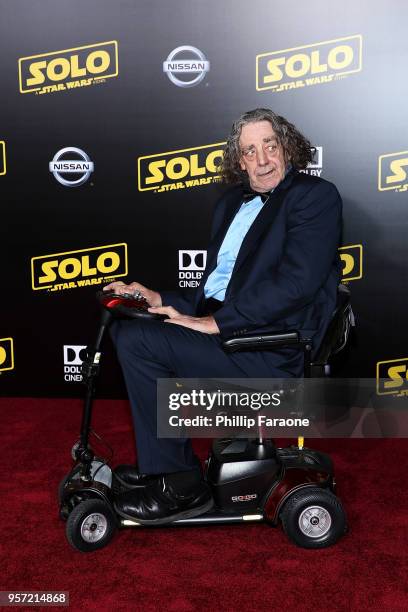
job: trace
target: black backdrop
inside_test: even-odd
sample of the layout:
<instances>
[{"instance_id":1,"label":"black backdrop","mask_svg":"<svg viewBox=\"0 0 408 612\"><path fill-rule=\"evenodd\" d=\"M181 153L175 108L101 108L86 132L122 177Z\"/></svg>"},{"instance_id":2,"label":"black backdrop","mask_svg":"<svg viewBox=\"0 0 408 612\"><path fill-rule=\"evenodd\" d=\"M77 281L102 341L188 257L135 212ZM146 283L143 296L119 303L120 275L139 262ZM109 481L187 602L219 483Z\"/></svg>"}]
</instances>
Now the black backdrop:
<instances>
[{"instance_id":1,"label":"black backdrop","mask_svg":"<svg viewBox=\"0 0 408 612\"><path fill-rule=\"evenodd\" d=\"M116 272L157 289L198 282L204 254L193 257L178 252L206 250L212 208L224 187L216 182L214 164L233 120L245 111L258 106L270 107L296 124L320 150L314 166L308 170L336 183L344 201L343 259L358 324L357 341L344 362L342 371L354 376L375 377L379 361L399 365L404 379L406 370L407 188L408 149L406 60L408 8L403 0L298 2L294 0L207 0L115 0L15 0L1 3L0 189L2 194L1 245L2 286L0 332L0 380L3 395L79 395L83 391L77 380L81 347L92 340L96 327L95 289ZM50 171L49 163L65 147L80 148L95 165L88 179L80 186L63 186ZM109 349L98 393L104 396L123 396L124 390L117 362ZM176 85L162 67L172 51L184 45L199 50L181 50L168 62L190 67L192 71L171 73L186 83L202 73L201 82L189 87ZM61 160L84 161L73 152L62 154ZM81 178L84 172L60 174L69 181ZM388 372L388 365L379 364L380 372Z\"/></svg>"}]
</instances>

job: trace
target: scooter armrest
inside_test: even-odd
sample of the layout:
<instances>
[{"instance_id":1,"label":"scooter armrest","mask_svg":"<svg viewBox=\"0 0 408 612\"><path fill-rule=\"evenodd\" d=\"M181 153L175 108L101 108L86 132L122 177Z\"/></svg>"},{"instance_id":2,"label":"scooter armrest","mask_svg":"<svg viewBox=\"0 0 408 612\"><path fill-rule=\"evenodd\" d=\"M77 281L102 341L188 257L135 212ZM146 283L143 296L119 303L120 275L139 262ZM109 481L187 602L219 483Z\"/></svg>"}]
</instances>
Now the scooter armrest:
<instances>
[{"instance_id":1,"label":"scooter armrest","mask_svg":"<svg viewBox=\"0 0 408 612\"><path fill-rule=\"evenodd\" d=\"M280 333L272 332L271 333L265 332L261 334L257 333L248 334L237 337L232 337L225 340L222 345L224 350L227 352L235 352L245 350L252 350L259 351L289 346L293 346L302 347L304 343L301 339L300 335L298 331L293 331L289 332L284 332Z\"/></svg>"}]
</instances>

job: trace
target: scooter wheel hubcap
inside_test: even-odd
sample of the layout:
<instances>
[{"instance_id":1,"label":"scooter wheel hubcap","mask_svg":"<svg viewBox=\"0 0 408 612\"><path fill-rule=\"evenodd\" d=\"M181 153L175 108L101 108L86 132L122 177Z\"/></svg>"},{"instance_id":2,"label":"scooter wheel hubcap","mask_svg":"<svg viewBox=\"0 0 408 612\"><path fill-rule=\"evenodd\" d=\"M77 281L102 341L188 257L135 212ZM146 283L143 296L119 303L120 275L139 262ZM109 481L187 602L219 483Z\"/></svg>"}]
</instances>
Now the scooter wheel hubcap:
<instances>
[{"instance_id":1,"label":"scooter wheel hubcap","mask_svg":"<svg viewBox=\"0 0 408 612\"><path fill-rule=\"evenodd\" d=\"M313 538L319 538L327 534L330 529L332 522L330 513L324 508L320 506L314 505L313 506L309 506L303 510L299 517L299 527L302 533L308 537Z\"/></svg>"},{"instance_id":2,"label":"scooter wheel hubcap","mask_svg":"<svg viewBox=\"0 0 408 612\"><path fill-rule=\"evenodd\" d=\"M96 542L103 538L107 530L108 526L108 522L106 518L103 514L99 513L92 513L86 517L82 522L81 527L81 536L83 540L87 542L92 543Z\"/></svg>"}]
</instances>

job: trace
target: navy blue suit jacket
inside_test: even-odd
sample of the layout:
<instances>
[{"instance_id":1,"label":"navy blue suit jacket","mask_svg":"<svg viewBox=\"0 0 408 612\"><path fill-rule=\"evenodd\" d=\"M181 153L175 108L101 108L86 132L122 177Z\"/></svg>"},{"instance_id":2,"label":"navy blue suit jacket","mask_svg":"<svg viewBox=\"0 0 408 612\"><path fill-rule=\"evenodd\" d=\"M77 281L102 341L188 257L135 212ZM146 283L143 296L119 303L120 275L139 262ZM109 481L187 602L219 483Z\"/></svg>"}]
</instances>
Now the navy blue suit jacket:
<instances>
[{"instance_id":1,"label":"navy blue suit jacket","mask_svg":"<svg viewBox=\"0 0 408 612\"><path fill-rule=\"evenodd\" d=\"M330 182L292 170L272 193L250 228L240 248L226 293L223 307L213 315L223 337L239 336L251 331L282 330L299 330L304 336L313 337L314 350L318 347L334 311L341 267L338 252L341 230L342 202L336 187ZM204 286L209 275L216 265L217 255L227 230L242 202L242 186L234 186L219 201L215 210L205 272L199 287L189 292L161 292L163 304L170 304L183 313L194 315L198 313L203 299Z\"/></svg>"}]
</instances>

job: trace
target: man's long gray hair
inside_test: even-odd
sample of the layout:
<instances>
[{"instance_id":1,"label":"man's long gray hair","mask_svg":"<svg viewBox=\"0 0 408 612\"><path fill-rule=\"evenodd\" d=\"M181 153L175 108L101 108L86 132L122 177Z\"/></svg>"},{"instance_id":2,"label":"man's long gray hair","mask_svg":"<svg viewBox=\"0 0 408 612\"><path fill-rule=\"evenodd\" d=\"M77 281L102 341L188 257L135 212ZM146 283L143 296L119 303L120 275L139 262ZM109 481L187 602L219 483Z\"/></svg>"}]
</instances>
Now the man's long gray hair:
<instances>
[{"instance_id":1,"label":"man's long gray hair","mask_svg":"<svg viewBox=\"0 0 408 612\"><path fill-rule=\"evenodd\" d=\"M314 153L314 149L311 145L310 141L303 136L295 127L283 117L278 115L269 109L261 108L257 108L243 114L233 125L224 152L222 161L220 167L220 172L222 180L227 183L237 183L246 182L248 179L245 171L240 168L241 151L239 143L242 128L246 125L250 123L262 121L269 121L278 139L278 143L282 146L286 163L290 163L296 170L305 169L312 160Z\"/></svg>"}]
</instances>

